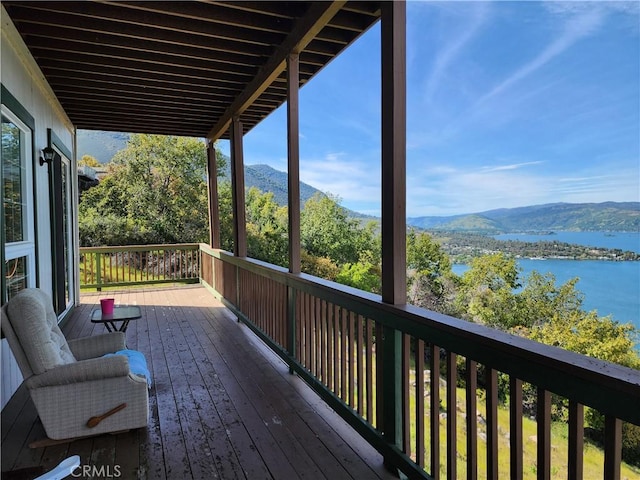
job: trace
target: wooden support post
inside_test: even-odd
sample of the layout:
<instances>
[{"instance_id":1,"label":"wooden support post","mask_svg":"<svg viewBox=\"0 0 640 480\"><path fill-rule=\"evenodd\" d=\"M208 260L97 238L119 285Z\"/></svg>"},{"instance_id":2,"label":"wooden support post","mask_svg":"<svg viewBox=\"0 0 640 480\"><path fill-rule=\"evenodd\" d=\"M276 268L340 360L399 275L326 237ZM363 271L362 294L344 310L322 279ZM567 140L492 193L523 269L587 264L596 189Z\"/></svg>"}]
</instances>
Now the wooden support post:
<instances>
[{"instance_id":1,"label":"wooden support post","mask_svg":"<svg viewBox=\"0 0 640 480\"><path fill-rule=\"evenodd\" d=\"M241 121L236 117L232 120L231 131L231 158L232 196L232 202L234 222L234 255L238 257L247 257L246 228L245 201L244 167L243 156L243 133Z\"/></svg>"},{"instance_id":2,"label":"wooden support post","mask_svg":"<svg viewBox=\"0 0 640 480\"><path fill-rule=\"evenodd\" d=\"M299 56L296 52L287 56L287 126L288 148L288 213L289 255L289 273L300 273L301 269L300 240L300 189L299 166Z\"/></svg>"},{"instance_id":3,"label":"wooden support post","mask_svg":"<svg viewBox=\"0 0 640 480\"><path fill-rule=\"evenodd\" d=\"M406 5L404 1L393 2L381 2L381 13L382 140L382 218L381 222L382 238L382 301L399 306L406 303ZM382 400L383 411L381 429L386 441L402 449L403 445L403 414L402 393L402 352L401 332L391 327L383 327L383 356L382 381L377 382L377 397ZM385 461L387 468L393 468L387 457Z\"/></svg>"},{"instance_id":4,"label":"wooden support post","mask_svg":"<svg viewBox=\"0 0 640 480\"><path fill-rule=\"evenodd\" d=\"M382 301L398 305L406 304L406 24L406 2L382 2L382 27L381 31L382 69L382 246Z\"/></svg>"},{"instance_id":5,"label":"wooden support post","mask_svg":"<svg viewBox=\"0 0 640 480\"><path fill-rule=\"evenodd\" d=\"M209 141L207 147L207 161L208 183L208 199L210 231L210 246L213 248L221 248L219 207L217 183L217 164L215 144Z\"/></svg>"}]
</instances>

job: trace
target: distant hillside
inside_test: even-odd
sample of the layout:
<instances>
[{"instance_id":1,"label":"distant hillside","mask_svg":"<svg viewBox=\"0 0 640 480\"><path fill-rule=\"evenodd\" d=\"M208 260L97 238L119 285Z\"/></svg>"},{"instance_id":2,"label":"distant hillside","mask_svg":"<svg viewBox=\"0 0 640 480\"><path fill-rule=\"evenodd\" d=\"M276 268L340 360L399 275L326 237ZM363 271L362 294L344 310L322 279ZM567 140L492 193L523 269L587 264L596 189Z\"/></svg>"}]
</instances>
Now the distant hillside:
<instances>
[{"instance_id":1,"label":"distant hillside","mask_svg":"<svg viewBox=\"0 0 640 480\"><path fill-rule=\"evenodd\" d=\"M97 159L99 163L106 163L110 162L114 154L125 147L130 136L131 135L127 133L84 130L78 130L77 139L78 159L85 155L90 155Z\"/></svg>"},{"instance_id":2,"label":"distant hillside","mask_svg":"<svg viewBox=\"0 0 640 480\"><path fill-rule=\"evenodd\" d=\"M253 187L257 188L263 192L272 192L274 195L274 199L279 205L286 206L288 203L288 196L287 173L275 169L268 165L262 164L255 165L245 165L245 185L247 190ZM316 193L324 195L327 194L306 183L300 181L300 192L301 206ZM364 222L375 218L343 207L347 216L360 220ZM230 160L226 155L227 165L224 172L225 178L230 178Z\"/></svg>"},{"instance_id":3,"label":"distant hillside","mask_svg":"<svg viewBox=\"0 0 640 480\"><path fill-rule=\"evenodd\" d=\"M253 187L255 187L264 192L273 192L275 201L280 205L287 205L288 199L287 173L275 169L267 165L261 164L256 165L245 165L245 183L247 190ZM319 190L303 182L300 182L300 197L303 204L316 193L324 193ZM224 175L229 179L230 173L230 161L227 156L227 167Z\"/></svg>"},{"instance_id":4,"label":"distant hillside","mask_svg":"<svg viewBox=\"0 0 640 480\"><path fill-rule=\"evenodd\" d=\"M444 217L415 217L407 219L408 224L425 229L487 233L516 232L573 231L640 231L640 202L605 202L603 203L583 203L579 204L561 203L540 205L508 209L497 209L473 214Z\"/></svg>"}]
</instances>

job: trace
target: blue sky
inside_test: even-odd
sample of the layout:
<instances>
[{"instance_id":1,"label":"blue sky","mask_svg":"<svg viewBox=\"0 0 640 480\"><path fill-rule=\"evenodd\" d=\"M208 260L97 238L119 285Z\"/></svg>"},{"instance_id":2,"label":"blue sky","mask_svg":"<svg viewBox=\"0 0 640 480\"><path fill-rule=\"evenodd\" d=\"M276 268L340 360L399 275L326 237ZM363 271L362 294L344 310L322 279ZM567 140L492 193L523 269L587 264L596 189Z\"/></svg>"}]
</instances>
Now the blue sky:
<instances>
[{"instance_id":1,"label":"blue sky","mask_svg":"<svg viewBox=\"0 0 640 480\"><path fill-rule=\"evenodd\" d=\"M640 2L407 2L407 216L447 215L554 202L640 201ZM380 215L380 30L377 24L300 90L301 180L340 197L344 206L367 214ZM245 164L265 163L286 172L286 110L281 107L244 137ZM220 142L224 153L228 153L228 142Z\"/></svg>"}]
</instances>

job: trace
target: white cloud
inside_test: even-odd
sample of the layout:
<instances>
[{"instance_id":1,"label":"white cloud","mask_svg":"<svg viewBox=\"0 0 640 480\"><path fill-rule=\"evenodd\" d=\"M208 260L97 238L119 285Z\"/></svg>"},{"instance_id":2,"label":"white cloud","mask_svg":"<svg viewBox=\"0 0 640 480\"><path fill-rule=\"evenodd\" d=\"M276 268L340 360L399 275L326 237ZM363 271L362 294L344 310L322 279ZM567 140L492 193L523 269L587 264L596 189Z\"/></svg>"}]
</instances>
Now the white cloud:
<instances>
[{"instance_id":1,"label":"white cloud","mask_svg":"<svg viewBox=\"0 0 640 480\"><path fill-rule=\"evenodd\" d=\"M539 161L531 161L533 162L528 162L506 165L490 166L482 167L482 172L491 172L507 170L515 170L523 167L541 164L545 162Z\"/></svg>"},{"instance_id":2,"label":"white cloud","mask_svg":"<svg viewBox=\"0 0 640 480\"><path fill-rule=\"evenodd\" d=\"M638 185L638 169L622 170L614 173L584 172L575 176L560 176L554 172L533 172L520 167L544 162L526 162L518 165L514 168L480 168L473 170L432 169L427 172L412 172L408 177L408 216L449 215L480 212L497 208L505 208L557 202L575 202L640 201L640 193Z\"/></svg>"},{"instance_id":3,"label":"white cloud","mask_svg":"<svg viewBox=\"0 0 640 480\"><path fill-rule=\"evenodd\" d=\"M355 208L347 204L360 203L370 206L365 208L377 209L379 205L380 191L380 169L377 163L372 160L367 162L347 155L343 152L329 152L322 158L303 158L300 162L300 177L302 181L321 190L339 196L343 201L343 205L349 208Z\"/></svg>"},{"instance_id":4,"label":"white cloud","mask_svg":"<svg viewBox=\"0 0 640 480\"><path fill-rule=\"evenodd\" d=\"M427 103L431 101L446 75L448 69L457 59L460 54L482 28L486 23L488 16L488 2L480 2L473 5L465 6L465 15L471 10L468 22L460 28L457 35L452 34L449 42L436 50L436 56L433 67L426 81L425 92L425 96Z\"/></svg>"},{"instance_id":5,"label":"white cloud","mask_svg":"<svg viewBox=\"0 0 640 480\"><path fill-rule=\"evenodd\" d=\"M505 91L546 65L582 39L590 35L601 27L604 21L605 13L602 9L596 8L589 9L581 9L565 23L562 33L535 57L515 71L508 77L479 99L477 105L481 104Z\"/></svg>"}]
</instances>

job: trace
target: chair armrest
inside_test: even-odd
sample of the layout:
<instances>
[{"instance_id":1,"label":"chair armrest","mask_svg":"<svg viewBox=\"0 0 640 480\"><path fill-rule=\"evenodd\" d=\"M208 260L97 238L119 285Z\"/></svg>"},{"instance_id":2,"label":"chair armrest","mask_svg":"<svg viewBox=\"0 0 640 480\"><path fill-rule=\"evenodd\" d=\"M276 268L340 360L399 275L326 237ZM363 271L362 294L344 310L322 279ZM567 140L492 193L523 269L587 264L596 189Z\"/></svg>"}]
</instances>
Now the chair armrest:
<instances>
[{"instance_id":1,"label":"chair armrest","mask_svg":"<svg viewBox=\"0 0 640 480\"><path fill-rule=\"evenodd\" d=\"M85 337L68 341L69 347L77 360L81 361L86 359L100 357L108 353L112 353L126 348L125 341L125 334L122 332L112 332L93 336Z\"/></svg>"},{"instance_id":2,"label":"chair armrest","mask_svg":"<svg viewBox=\"0 0 640 480\"><path fill-rule=\"evenodd\" d=\"M25 381L28 388L34 388L50 386L64 385L82 382L130 375L129 363L127 357L120 355L114 356L95 358L62 365L47 371L41 374L32 376ZM137 376L131 375L132 378L137 379ZM146 383L145 379L140 380Z\"/></svg>"}]
</instances>

